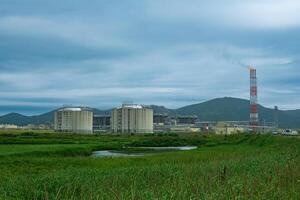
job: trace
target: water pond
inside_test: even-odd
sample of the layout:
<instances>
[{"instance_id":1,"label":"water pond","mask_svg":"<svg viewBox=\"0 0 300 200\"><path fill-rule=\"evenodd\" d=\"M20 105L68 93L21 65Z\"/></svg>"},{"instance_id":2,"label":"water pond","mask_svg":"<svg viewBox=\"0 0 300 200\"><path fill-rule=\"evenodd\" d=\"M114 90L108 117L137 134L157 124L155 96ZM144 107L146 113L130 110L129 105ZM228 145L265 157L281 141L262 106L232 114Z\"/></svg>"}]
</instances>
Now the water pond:
<instances>
[{"instance_id":1,"label":"water pond","mask_svg":"<svg viewBox=\"0 0 300 200\"><path fill-rule=\"evenodd\" d=\"M134 147L135 151L127 151L131 149L129 148L128 148L125 150L108 150L94 151L91 156L92 157L117 157L136 157L141 156L152 155L164 152L177 151L184 151L197 149L197 146L180 146L178 147Z\"/></svg>"}]
</instances>

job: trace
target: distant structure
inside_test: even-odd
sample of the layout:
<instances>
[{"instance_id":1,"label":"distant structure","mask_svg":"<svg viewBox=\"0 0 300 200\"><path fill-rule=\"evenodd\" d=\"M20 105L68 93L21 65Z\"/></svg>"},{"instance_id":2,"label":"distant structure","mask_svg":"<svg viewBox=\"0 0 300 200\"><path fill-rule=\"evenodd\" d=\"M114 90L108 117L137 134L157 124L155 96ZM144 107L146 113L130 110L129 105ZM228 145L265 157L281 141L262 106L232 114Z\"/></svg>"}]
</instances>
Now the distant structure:
<instances>
[{"instance_id":1,"label":"distant structure","mask_svg":"<svg viewBox=\"0 0 300 200\"><path fill-rule=\"evenodd\" d=\"M155 125L160 125L162 126L167 124L169 119L168 120L168 115L166 114L154 114L153 119L154 126Z\"/></svg>"},{"instance_id":2,"label":"distant structure","mask_svg":"<svg viewBox=\"0 0 300 200\"><path fill-rule=\"evenodd\" d=\"M61 132L78 133L92 134L93 132L93 113L91 109L86 107L63 107L55 112L54 119L54 127L55 131Z\"/></svg>"},{"instance_id":3,"label":"distant structure","mask_svg":"<svg viewBox=\"0 0 300 200\"><path fill-rule=\"evenodd\" d=\"M111 128L111 115L94 115L93 118L93 130L94 134L96 132L106 132L110 130Z\"/></svg>"},{"instance_id":4,"label":"distant structure","mask_svg":"<svg viewBox=\"0 0 300 200\"><path fill-rule=\"evenodd\" d=\"M197 116L191 115L182 116L184 115L172 115L170 116L166 114L159 114L155 113L153 117L154 131L155 133L174 132L200 132L202 127L199 123L200 122Z\"/></svg>"},{"instance_id":5,"label":"distant structure","mask_svg":"<svg viewBox=\"0 0 300 200\"><path fill-rule=\"evenodd\" d=\"M0 129L18 129L18 126L14 124L0 124Z\"/></svg>"},{"instance_id":6,"label":"distant structure","mask_svg":"<svg viewBox=\"0 0 300 200\"><path fill-rule=\"evenodd\" d=\"M180 124L195 125L197 120L198 120L198 117L194 115L192 116L177 116L176 119L176 123L180 125Z\"/></svg>"},{"instance_id":7,"label":"distant structure","mask_svg":"<svg viewBox=\"0 0 300 200\"><path fill-rule=\"evenodd\" d=\"M278 114L279 111L278 106L275 106L274 109L274 127L277 128L279 127L279 123Z\"/></svg>"},{"instance_id":8,"label":"distant structure","mask_svg":"<svg viewBox=\"0 0 300 200\"><path fill-rule=\"evenodd\" d=\"M256 131L259 124L258 113L257 96L257 84L256 69L251 67L249 67L250 73L250 123L249 121L250 129L253 129L251 130Z\"/></svg>"},{"instance_id":9,"label":"distant structure","mask_svg":"<svg viewBox=\"0 0 300 200\"><path fill-rule=\"evenodd\" d=\"M229 122L223 121L225 122L218 122L214 128L215 133L218 134L222 134L227 135L241 133L245 132L246 128L242 126L241 127L242 122L237 122L231 121L233 122L227 121Z\"/></svg>"},{"instance_id":10,"label":"distant structure","mask_svg":"<svg viewBox=\"0 0 300 200\"><path fill-rule=\"evenodd\" d=\"M116 108L112 111L111 122L112 132L115 133L124 133L126 134L137 133L141 134L146 133L153 133L153 110L150 108L145 106L133 104L124 104L120 107Z\"/></svg>"}]
</instances>

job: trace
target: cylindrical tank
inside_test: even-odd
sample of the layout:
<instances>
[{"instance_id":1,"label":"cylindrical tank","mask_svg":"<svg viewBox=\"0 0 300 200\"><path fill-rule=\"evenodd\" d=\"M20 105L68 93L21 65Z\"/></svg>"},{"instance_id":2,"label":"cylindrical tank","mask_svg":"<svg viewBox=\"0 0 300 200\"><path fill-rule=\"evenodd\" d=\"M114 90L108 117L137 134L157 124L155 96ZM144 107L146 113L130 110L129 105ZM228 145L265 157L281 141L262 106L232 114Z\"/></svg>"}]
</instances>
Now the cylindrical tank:
<instances>
[{"instance_id":1,"label":"cylindrical tank","mask_svg":"<svg viewBox=\"0 0 300 200\"><path fill-rule=\"evenodd\" d=\"M122 107L116 108L112 111L112 131L115 133L153 133L153 111L151 108L140 105L123 105Z\"/></svg>"},{"instance_id":2,"label":"cylindrical tank","mask_svg":"<svg viewBox=\"0 0 300 200\"><path fill-rule=\"evenodd\" d=\"M91 109L84 107L65 107L67 108L62 108L56 111L54 117L54 126L56 131L63 132L84 133L90 134L93 133L93 113Z\"/></svg>"}]
</instances>

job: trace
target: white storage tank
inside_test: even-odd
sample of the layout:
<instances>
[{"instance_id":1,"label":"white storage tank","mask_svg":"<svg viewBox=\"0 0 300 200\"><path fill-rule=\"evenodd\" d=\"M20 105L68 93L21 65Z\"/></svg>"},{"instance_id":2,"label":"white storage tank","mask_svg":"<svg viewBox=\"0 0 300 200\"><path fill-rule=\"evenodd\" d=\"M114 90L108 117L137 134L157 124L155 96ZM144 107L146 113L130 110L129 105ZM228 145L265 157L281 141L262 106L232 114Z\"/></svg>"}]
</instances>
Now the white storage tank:
<instances>
[{"instance_id":1,"label":"white storage tank","mask_svg":"<svg viewBox=\"0 0 300 200\"><path fill-rule=\"evenodd\" d=\"M56 111L54 117L54 125L55 131L62 132L79 133L92 134L93 132L93 114L92 109L85 107L65 107Z\"/></svg>"},{"instance_id":2,"label":"white storage tank","mask_svg":"<svg viewBox=\"0 0 300 200\"><path fill-rule=\"evenodd\" d=\"M123 104L122 107L115 108L112 112L111 122L112 132L117 133L138 133L142 134L149 133L153 133L153 110L150 108L145 106L139 105L127 104Z\"/></svg>"}]
</instances>

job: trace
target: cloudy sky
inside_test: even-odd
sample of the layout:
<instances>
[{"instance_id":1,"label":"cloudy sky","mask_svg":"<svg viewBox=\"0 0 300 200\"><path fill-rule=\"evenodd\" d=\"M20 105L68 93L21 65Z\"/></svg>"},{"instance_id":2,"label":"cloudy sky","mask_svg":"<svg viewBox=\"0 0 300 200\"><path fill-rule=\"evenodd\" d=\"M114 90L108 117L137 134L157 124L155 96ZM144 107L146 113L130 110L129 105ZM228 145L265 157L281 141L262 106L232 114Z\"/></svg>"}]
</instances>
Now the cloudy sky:
<instances>
[{"instance_id":1,"label":"cloudy sky","mask_svg":"<svg viewBox=\"0 0 300 200\"><path fill-rule=\"evenodd\" d=\"M121 0L25 0L0 0L0 113L17 112L30 115L45 112L65 104L82 105L105 109L130 101L137 103L163 105L172 108L205 101L213 98L226 96L248 98L249 77L246 65L253 65L258 69L259 103L269 107L277 105L282 109L293 109L300 108L300 0L201 0Z\"/></svg>"}]
</instances>

